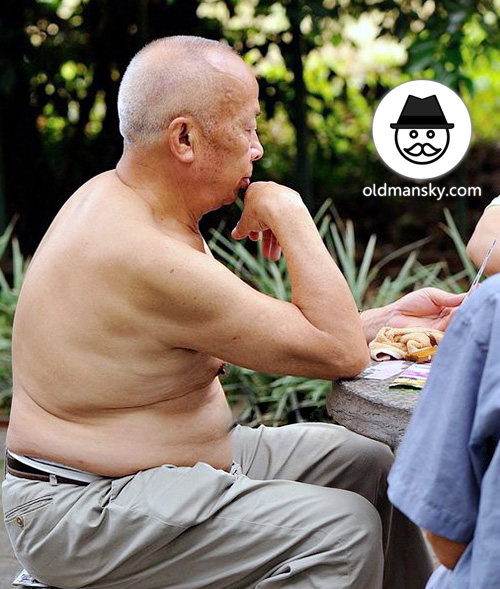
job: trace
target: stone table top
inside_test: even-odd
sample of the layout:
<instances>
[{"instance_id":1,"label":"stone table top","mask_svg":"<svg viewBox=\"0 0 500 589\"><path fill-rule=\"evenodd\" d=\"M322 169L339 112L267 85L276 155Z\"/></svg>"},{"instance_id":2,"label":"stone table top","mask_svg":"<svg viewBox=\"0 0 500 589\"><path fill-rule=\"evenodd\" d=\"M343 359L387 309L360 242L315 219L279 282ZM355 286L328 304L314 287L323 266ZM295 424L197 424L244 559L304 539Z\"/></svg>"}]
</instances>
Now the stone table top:
<instances>
[{"instance_id":1,"label":"stone table top","mask_svg":"<svg viewBox=\"0 0 500 589\"><path fill-rule=\"evenodd\" d=\"M385 443L394 449L398 446L403 437L412 413L420 396L420 391L389 389L389 384L394 376L383 380L373 380L358 378L333 382L332 390L327 397L327 410L335 422L355 432L365 436Z\"/></svg>"}]
</instances>

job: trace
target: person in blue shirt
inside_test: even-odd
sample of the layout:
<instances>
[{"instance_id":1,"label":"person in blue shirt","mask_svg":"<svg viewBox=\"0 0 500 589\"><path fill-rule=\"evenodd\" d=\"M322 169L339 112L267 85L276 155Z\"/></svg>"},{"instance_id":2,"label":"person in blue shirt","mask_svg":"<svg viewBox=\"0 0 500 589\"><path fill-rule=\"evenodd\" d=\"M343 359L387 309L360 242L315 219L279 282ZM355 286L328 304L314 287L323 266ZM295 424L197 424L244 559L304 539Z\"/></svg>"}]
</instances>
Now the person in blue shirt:
<instances>
[{"instance_id":1,"label":"person in blue shirt","mask_svg":"<svg viewBox=\"0 0 500 589\"><path fill-rule=\"evenodd\" d=\"M428 531L428 537L442 565L433 574L426 589L498 589L500 585L500 379L500 274L488 279L461 307L454 317L436 354L431 371L389 477L389 496L394 505L420 526Z\"/></svg>"}]
</instances>

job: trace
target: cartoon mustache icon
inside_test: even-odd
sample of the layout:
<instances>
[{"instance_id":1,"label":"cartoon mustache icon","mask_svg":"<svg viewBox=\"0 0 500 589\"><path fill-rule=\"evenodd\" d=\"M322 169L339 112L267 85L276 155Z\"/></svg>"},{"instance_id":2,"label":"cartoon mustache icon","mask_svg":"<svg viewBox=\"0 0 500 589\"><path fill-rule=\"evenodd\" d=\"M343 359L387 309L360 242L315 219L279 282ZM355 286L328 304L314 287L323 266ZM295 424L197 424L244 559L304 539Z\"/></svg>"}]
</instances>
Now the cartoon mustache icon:
<instances>
[{"instance_id":1,"label":"cartoon mustache icon","mask_svg":"<svg viewBox=\"0 0 500 589\"><path fill-rule=\"evenodd\" d=\"M428 157L433 156L440 152L441 150L428 143L423 143L417 142L409 148L404 148L404 151L413 156L417 157L423 154Z\"/></svg>"}]
</instances>

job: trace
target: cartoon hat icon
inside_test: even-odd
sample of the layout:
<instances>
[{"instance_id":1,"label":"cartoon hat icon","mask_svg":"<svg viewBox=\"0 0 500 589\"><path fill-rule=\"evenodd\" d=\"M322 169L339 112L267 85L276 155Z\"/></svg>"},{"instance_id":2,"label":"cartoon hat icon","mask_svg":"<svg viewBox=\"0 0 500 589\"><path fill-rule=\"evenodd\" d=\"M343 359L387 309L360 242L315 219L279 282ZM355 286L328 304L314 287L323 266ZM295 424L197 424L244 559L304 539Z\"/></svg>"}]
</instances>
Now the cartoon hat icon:
<instances>
[{"instance_id":1,"label":"cartoon hat icon","mask_svg":"<svg viewBox=\"0 0 500 589\"><path fill-rule=\"evenodd\" d=\"M454 123L448 123L444 115L436 96L434 95L424 98L419 98L413 95L409 95L397 122L398 123L391 123L390 127L394 129L410 129L423 128L450 129L454 127Z\"/></svg>"}]
</instances>

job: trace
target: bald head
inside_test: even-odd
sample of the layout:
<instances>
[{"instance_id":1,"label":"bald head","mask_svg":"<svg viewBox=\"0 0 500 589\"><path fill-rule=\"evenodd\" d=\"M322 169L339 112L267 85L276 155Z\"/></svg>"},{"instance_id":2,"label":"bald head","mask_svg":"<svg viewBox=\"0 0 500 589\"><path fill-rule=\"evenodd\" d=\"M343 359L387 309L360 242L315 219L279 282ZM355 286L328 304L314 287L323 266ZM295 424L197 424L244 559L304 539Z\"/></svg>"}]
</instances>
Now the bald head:
<instances>
[{"instance_id":1,"label":"bald head","mask_svg":"<svg viewBox=\"0 0 500 589\"><path fill-rule=\"evenodd\" d=\"M179 36L160 39L148 44L132 59L121 81L118 98L118 108L120 123L120 130L126 145L142 146L155 144L161 134L177 116L190 116L200 123L205 132L209 134L219 114L224 109L224 99L231 93L228 88L231 78L248 75L249 68L238 55L227 45L200 37Z\"/></svg>"}]
</instances>

